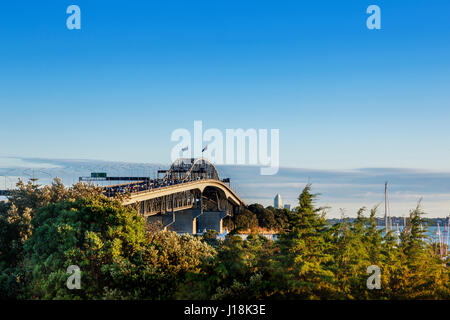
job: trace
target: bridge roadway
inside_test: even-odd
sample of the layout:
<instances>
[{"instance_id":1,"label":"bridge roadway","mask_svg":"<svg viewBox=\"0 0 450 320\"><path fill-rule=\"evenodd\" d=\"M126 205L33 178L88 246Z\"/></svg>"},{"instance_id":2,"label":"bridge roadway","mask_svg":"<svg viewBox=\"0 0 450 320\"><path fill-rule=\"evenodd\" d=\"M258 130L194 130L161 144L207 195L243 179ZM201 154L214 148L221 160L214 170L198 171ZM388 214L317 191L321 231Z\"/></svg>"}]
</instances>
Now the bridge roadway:
<instances>
[{"instance_id":1,"label":"bridge roadway","mask_svg":"<svg viewBox=\"0 0 450 320\"><path fill-rule=\"evenodd\" d=\"M153 189L134 192L130 193L128 198L123 201L123 205L127 205L148 200L162 197L174 194L192 190L198 190L203 193L204 190L209 187L223 191L228 200L233 202L234 205L239 206L246 205L233 190L226 184L219 180L211 179L201 179L199 180L191 181L157 188Z\"/></svg>"}]
</instances>

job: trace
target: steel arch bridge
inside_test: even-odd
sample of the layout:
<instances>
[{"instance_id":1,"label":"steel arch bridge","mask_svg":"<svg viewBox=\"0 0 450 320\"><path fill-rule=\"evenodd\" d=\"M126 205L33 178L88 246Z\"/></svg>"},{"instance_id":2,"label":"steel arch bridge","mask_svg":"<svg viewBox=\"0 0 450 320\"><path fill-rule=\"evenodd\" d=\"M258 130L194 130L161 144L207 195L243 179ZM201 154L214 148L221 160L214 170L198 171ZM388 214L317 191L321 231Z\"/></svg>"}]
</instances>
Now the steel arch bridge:
<instances>
[{"instance_id":1,"label":"steel arch bridge","mask_svg":"<svg viewBox=\"0 0 450 320\"><path fill-rule=\"evenodd\" d=\"M134 206L148 221L161 223L164 228L173 230L182 233L194 233L202 232L206 229L213 229L222 234L222 219L239 211L245 204L235 192L220 178L216 167L206 159L182 158L175 161L165 173L164 178L136 182L132 187L128 184L105 187L105 195L114 196L117 191L126 190L127 195L123 201L124 205Z\"/></svg>"}]
</instances>

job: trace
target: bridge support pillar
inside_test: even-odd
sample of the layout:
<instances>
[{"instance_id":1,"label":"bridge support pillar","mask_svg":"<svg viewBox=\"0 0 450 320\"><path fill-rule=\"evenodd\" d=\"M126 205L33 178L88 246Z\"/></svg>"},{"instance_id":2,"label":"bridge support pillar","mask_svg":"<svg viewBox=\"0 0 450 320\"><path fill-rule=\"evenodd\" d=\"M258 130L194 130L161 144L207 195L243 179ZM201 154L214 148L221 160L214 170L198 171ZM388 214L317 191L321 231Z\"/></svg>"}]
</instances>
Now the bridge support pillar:
<instances>
[{"instance_id":1,"label":"bridge support pillar","mask_svg":"<svg viewBox=\"0 0 450 320\"><path fill-rule=\"evenodd\" d=\"M197 231L199 232L203 232L206 230L215 230L220 234L224 232L223 227L223 218L227 217L226 216L226 211L205 211L202 215L198 217L198 227Z\"/></svg>"},{"instance_id":2,"label":"bridge support pillar","mask_svg":"<svg viewBox=\"0 0 450 320\"><path fill-rule=\"evenodd\" d=\"M173 225L174 221L174 216L170 214L166 215L162 215L158 214L159 215L155 215L147 216L146 219L147 223L151 224L155 224L156 226L164 228L169 228L170 230L170 226Z\"/></svg>"},{"instance_id":3,"label":"bridge support pillar","mask_svg":"<svg viewBox=\"0 0 450 320\"><path fill-rule=\"evenodd\" d=\"M168 214L149 216L147 218L147 223L158 223L165 229L179 233L195 234L204 232L206 230L215 230L220 234L224 232L223 227L223 218L227 217L226 211L203 211L203 214L200 209L189 209Z\"/></svg>"},{"instance_id":4,"label":"bridge support pillar","mask_svg":"<svg viewBox=\"0 0 450 320\"><path fill-rule=\"evenodd\" d=\"M199 215L200 210L196 209L191 210L187 210L175 212L175 221L171 226L170 224L169 230L174 231L178 233L196 234L197 230L197 220L195 217Z\"/></svg>"}]
</instances>

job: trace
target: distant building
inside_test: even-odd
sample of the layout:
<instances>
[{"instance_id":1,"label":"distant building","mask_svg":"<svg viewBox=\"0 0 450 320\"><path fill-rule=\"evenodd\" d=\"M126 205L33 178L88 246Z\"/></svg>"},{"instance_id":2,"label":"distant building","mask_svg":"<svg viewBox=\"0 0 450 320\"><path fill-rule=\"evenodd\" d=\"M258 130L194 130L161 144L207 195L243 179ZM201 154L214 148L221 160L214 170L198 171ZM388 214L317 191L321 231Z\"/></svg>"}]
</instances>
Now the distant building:
<instances>
[{"instance_id":1,"label":"distant building","mask_svg":"<svg viewBox=\"0 0 450 320\"><path fill-rule=\"evenodd\" d=\"M291 205L289 204L285 204L284 207L284 209L286 209L290 211L291 209Z\"/></svg>"},{"instance_id":2,"label":"distant building","mask_svg":"<svg viewBox=\"0 0 450 320\"><path fill-rule=\"evenodd\" d=\"M274 207L277 209L281 209L283 208L282 199L280 194L277 194L274 199Z\"/></svg>"}]
</instances>

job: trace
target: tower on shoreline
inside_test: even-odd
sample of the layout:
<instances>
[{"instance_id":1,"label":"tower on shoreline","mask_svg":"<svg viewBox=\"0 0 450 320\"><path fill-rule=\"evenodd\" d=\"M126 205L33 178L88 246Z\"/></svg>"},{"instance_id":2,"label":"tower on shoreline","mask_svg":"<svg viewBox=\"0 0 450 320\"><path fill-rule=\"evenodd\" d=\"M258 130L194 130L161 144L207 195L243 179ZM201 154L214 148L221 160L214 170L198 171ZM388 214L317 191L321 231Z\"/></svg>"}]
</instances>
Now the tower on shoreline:
<instances>
[{"instance_id":1,"label":"tower on shoreline","mask_svg":"<svg viewBox=\"0 0 450 320\"><path fill-rule=\"evenodd\" d=\"M282 199L280 194L277 194L274 199L274 207L277 209L283 209Z\"/></svg>"}]
</instances>

